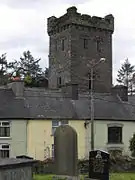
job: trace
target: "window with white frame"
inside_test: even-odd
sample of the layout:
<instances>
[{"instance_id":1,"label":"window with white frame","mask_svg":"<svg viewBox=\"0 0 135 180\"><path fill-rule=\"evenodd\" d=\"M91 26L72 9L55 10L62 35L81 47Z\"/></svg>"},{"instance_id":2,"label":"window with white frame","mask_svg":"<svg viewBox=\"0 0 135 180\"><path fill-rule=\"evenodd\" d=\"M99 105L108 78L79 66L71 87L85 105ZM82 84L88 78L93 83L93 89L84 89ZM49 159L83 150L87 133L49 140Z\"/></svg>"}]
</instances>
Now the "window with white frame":
<instances>
[{"instance_id":1,"label":"window with white frame","mask_svg":"<svg viewBox=\"0 0 135 180\"><path fill-rule=\"evenodd\" d=\"M54 133L57 127L59 127L61 125L68 125L68 120L52 120L52 135L54 135Z\"/></svg>"},{"instance_id":2,"label":"window with white frame","mask_svg":"<svg viewBox=\"0 0 135 180\"><path fill-rule=\"evenodd\" d=\"M0 158L9 158L10 156L10 145L8 144L0 144Z\"/></svg>"},{"instance_id":3,"label":"window with white frame","mask_svg":"<svg viewBox=\"0 0 135 180\"><path fill-rule=\"evenodd\" d=\"M0 121L0 137L10 137L10 122L8 121Z\"/></svg>"},{"instance_id":4,"label":"window with white frame","mask_svg":"<svg viewBox=\"0 0 135 180\"><path fill-rule=\"evenodd\" d=\"M113 126L115 127L108 127L108 143L122 143L122 127L117 127Z\"/></svg>"}]
</instances>

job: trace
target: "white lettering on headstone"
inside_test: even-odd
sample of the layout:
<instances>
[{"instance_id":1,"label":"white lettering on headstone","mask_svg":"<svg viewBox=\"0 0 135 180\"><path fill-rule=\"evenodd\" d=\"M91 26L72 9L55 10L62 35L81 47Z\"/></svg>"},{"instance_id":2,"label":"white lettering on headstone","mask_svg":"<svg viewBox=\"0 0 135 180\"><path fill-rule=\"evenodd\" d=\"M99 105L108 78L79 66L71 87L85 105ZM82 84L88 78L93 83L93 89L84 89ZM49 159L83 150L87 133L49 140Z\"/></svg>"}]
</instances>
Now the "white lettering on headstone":
<instances>
[{"instance_id":1,"label":"white lettering on headstone","mask_svg":"<svg viewBox=\"0 0 135 180\"><path fill-rule=\"evenodd\" d=\"M101 152L99 151L97 151L97 154L95 159L93 163L93 171L97 173L103 173L104 169L104 160L102 159Z\"/></svg>"}]
</instances>

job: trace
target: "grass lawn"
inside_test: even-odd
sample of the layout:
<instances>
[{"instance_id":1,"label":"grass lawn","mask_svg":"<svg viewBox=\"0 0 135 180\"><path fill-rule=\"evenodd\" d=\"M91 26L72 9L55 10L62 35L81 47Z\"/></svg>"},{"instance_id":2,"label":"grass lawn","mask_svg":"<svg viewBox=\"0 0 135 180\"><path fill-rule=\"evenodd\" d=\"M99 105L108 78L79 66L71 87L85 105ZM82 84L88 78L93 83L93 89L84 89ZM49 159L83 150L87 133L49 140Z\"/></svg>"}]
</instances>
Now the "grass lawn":
<instances>
[{"instance_id":1,"label":"grass lawn","mask_svg":"<svg viewBox=\"0 0 135 180\"><path fill-rule=\"evenodd\" d=\"M110 180L135 180L135 173L118 173L114 174L111 174L110 176ZM52 180L52 176L54 175L36 175L34 178L34 180ZM83 178L81 179L83 180Z\"/></svg>"}]
</instances>

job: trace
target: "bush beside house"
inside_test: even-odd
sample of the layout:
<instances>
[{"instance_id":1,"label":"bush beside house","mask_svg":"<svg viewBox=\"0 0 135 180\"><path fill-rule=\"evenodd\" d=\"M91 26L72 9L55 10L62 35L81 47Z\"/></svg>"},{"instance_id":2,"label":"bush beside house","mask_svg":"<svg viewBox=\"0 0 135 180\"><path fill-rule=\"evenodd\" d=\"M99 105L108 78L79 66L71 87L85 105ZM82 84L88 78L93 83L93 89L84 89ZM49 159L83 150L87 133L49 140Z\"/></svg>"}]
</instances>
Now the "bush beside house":
<instances>
[{"instance_id":1,"label":"bush beside house","mask_svg":"<svg viewBox=\"0 0 135 180\"><path fill-rule=\"evenodd\" d=\"M110 162L110 171L113 172L135 172L135 159L125 156L121 156L117 157L111 157ZM53 159L47 159L44 161L40 161L36 164L34 168L34 172L37 174L54 174L55 170L54 167L54 163ZM89 161L87 160L79 160L78 163L78 167L80 174L86 174L88 173Z\"/></svg>"}]
</instances>

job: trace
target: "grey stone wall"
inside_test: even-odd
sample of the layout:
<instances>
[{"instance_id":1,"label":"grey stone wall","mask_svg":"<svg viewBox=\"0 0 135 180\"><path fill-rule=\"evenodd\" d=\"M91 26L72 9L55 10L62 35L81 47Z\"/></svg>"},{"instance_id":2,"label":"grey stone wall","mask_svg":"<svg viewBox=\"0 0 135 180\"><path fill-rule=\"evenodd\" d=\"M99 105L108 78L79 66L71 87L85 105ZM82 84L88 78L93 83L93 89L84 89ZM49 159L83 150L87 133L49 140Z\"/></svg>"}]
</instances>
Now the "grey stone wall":
<instances>
[{"instance_id":1,"label":"grey stone wall","mask_svg":"<svg viewBox=\"0 0 135 180\"><path fill-rule=\"evenodd\" d=\"M0 180L32 180L32 168L30 167L25 166L25 167L16 168L6 169L0 169Z\"/></svg>"},{"instance_id":2,"label":"grey stone wall","mask_svg":"<svg viewBox=\"0 0 135 180\"><path fill-rule=\"evenodd\" d=\"M86 90L87 92L89 83L88 80L88 75L90 68L86 64L90 64L92 59L98 62L101 57L106 58L106 62L99 65L95 71L96 71L97 76L94 81L94 88L96 92L107 92L111 90L112 84L112 34L114 30L114 19L112 15L105 16L104 18L96 17L92 17L88 15L81 15L74 6L68 9L66 14L59 18L53 17L48 18L48 33L50 38L49 53L49 69L50 67L49 76L49 88L57 88L57 77L60 76L62 77L62 83L63 85L70 81L73 83L78 84L79 89ZM96 43L99 38L101 42L100 45L100 52L97 51L96 47ZM83 44L84 44L83 40L88 39L88 48L84 50ZM65 48L63 52L61 49L61 41L63 38L65 41Z\"/></svg>"},{"instance_id":3,"label":"grey stone wall","mask_svg":"<svg viewBox=\"0 0 135 180\"><path fill-rule=\"evenodd\" d=\"M71 58L69 56L69 51L71 51L70 38L71 40L69 29L66 29L66 30L60 33L58 33L50 37L50 43L49 64L49 87L52 88L57 88L57 79L59 76L62 77L62 84L64 84L69 81L71 80L70 77L71 62ZM61 49L61 40L64 39L65 45L65 49L63 52ZM56 48L57 45L57 50Z\"/></svg>"},{"instance_id":4,"label":"grey stone wall","mask_svg":"<svg viewBox=\"0 0 135 180\"><path fill-rule=\"evenodd\" d=\"M81 27L73 26L72 29L72 40L71 38L72 46L71 44L72 50L72 64L71 68L72 72L71 76L73 82L78 84L81 89L88 90L89 86L88 79L88 74L90 71L91 63L95 64L95 63L99 61L101 57L107 58L106 59L105 63L100 63L99 65L95 67L94 71L95 75L94 80L94 90L97 92L109 92L112 86L112 41L111 32L110 32L103 30L96 29L94 28L88 29L88 27ZM96 44L98 38L99 36L102 42L100 46L101 51L97 53ZM83 43L83 39L88 39L88 48L84 50Z\"/></svg>"}]
</instances>

